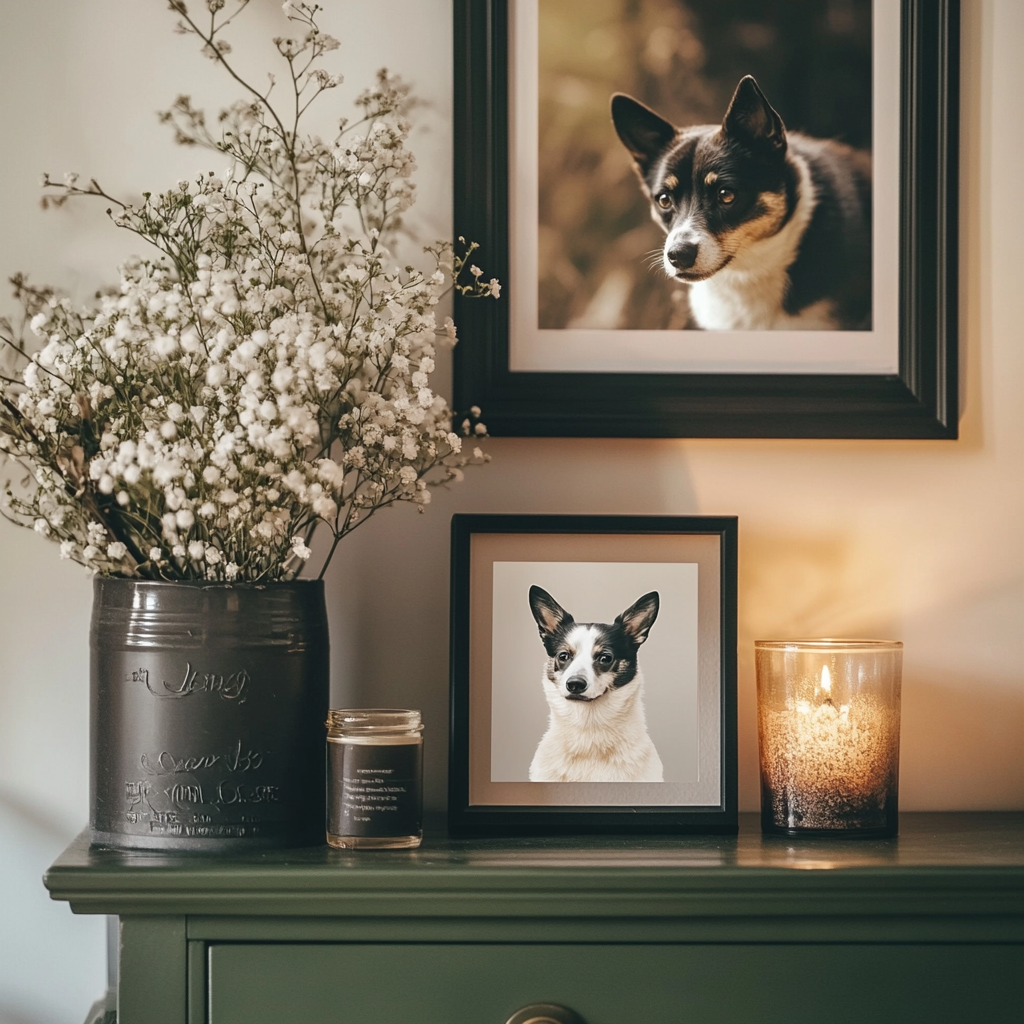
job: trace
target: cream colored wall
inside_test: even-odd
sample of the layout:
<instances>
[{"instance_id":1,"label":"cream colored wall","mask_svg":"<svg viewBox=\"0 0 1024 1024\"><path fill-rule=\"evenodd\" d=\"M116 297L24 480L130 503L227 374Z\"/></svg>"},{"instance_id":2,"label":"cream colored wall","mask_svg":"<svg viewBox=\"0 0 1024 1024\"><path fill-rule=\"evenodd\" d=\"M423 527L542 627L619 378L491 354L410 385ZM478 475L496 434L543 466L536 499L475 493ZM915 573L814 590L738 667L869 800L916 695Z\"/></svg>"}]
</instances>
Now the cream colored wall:
<instances>
[{"instance_id":1,"label":"cream colored wall","mask_svg":"<svg viewBox=\"0 0 1024 1024\"><path fill-rule=\"evenodd\" d=\"M346 542L329 580L336 703L422 706L427 720L429 802L442 807L446 756L448 519L454 511L736 513L740 518L740 762L742 807L758 806L751 643L756 636L851 634L894 636L906 643L901 801L905 809L1024 808L1024 352L1019 301L1024 223L1019 187L1024 151L1017 110L1024 91L1024 5L1015 0L965 0L963 32L962 290L964 408L959 442L502 440L490 443L495 462L436 499L425 517L401 508L370 522ZM21 269L86 295L131 248L93 208L41 214L36 203L39 171L77 169L124 193L206 168L193 152L172 149L151 114L186 87L215 107L217 78L188 41L172 35L162 2L81 0L73 4L0 4L0 273ZM37 536L0 525L0 1024L77 1021L102 985L102 928L48 902L38 876L87 817L87 642L90 584ZM431 238L450 233L450 4L445 0L334 1L324 21L343 44L338 57L351 96L384 63L411 79L433 106L421 113L417 144L422 235ZM254 0L244 35L256 42L282 31L277 0Z\"/></svg>"}]
</instances>

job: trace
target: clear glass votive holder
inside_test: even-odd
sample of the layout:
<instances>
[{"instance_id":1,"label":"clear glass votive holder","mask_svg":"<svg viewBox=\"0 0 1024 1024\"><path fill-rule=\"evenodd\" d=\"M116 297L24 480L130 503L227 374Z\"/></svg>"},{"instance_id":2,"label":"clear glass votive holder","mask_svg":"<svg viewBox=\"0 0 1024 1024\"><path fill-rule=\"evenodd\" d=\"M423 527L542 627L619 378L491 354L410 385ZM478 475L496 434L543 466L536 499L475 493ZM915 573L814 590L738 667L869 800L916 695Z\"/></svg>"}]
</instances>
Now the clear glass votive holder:
<instances>
[{"instance_id":1,"label":"clear glass votive holder","mask_svg":"<svg viewBox=\"0 0 1024 1024\"><path fill-rule=\"evenodd\" d=\"M896 835L898 830L898 782L902 646L899 641L816 639L755 641L760 761L762 831L767 834L867 837Z\"/></svg>"},{"instance_id":2,"label":"clear glass votive holder","mask_svg":"<svg viewBox=\"0 0 1024 1024\"><path fill-rule=\"evenodd\" d=\"M420 711L392 709L340 709L329 711L327 726L327 802L326 841L335 848L397 849L418 847L422 841L422 724Z\"/></svg>"}]
</instances>

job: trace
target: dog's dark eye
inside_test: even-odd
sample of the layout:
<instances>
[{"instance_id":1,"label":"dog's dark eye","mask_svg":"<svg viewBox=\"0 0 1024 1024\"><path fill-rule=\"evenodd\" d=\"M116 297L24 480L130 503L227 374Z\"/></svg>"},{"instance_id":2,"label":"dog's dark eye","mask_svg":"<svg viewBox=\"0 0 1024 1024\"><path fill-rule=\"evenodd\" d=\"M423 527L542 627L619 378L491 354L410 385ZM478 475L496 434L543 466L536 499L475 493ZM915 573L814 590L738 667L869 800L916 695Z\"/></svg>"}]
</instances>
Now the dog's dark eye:
<instances>
[{"instance_id":1,"label":"dog's dark eye","mask_svg":"<svg viewBox=\"0 0 1024 1024\"><path fill-rule=\"evenodd\" d=\"M570 652L566 651L560 651L557 656L558 663L565 664L571 660L571 656Z\"/></svg>"},{"instance_id":2,"label":"dog's dark eye","mask_svg":"<svg viewBox=\"0 0 1024 1024\"><path fill-rule=\"evenodd\" d=\"M671 194L663 191L655 197L655 201L660 208L664 210L668 210L672 208L673 202Z\"/></svg>"},{"instance_id":3,"label":"dog's dark eye","mask_svg":"<svg viewBox=\"0 0 1024 1024\"><path fill-rule=\"evenodd\" d=\"M718 202L724 205L728 205L734 202L736 196L733 190L726 188L720 188L717 193Z\"/></svg>"},{"instance_id":4,"label":"dog's dark eye","mask_svg":"<svg viewBox=\"0 0 1024 1024\"><path fill-rule=\"evenodd\" d=\"M610 667L614 660L612 654L605 652L599 655L597 659L599 665L604 668Z\"/></svg>"}]
</instances>

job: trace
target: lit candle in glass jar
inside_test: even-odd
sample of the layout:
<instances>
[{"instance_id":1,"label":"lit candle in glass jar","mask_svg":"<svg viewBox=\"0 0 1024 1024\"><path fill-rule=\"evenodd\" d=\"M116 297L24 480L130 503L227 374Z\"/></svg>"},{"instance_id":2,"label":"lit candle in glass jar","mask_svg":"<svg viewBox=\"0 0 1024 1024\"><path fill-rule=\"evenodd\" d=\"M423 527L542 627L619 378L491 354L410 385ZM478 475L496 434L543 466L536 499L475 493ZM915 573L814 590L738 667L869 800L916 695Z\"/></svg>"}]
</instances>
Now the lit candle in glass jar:
<instances>
[{"instance_id":1,"label":"lit candle in glass jar","mask_svg":"<svg viewBox=\"0 0 1024 1024\"><path fill-rule=\"evenodd\" d=\"M896 835L897 813L902 643L890 641L807 640L755 642L762 793L762 825L765 832L793 835L812 833L871 835Z\"/></svg>"}]
</instances>

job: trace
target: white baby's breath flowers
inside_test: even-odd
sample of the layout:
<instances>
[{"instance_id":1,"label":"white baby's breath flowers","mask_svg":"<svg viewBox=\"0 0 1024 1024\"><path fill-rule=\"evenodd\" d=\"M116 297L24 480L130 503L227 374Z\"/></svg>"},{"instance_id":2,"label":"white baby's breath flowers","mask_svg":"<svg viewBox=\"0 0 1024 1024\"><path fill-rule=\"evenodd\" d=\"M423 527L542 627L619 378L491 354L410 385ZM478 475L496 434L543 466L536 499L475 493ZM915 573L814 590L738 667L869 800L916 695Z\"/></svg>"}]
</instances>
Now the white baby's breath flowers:
<instances>
[{"instance_id":1,"label":"white baby's breath flowers","mask_svg":"<svg viewBox=\"0 0 1024 1024\"><path fill-rule=\"evenodd\" d=\"M18 472L5 489L3 515L59 542L61 553L100 573L142 578L264 581L289 579L311 558L311 533L322 523L334 538L323 567L342 537L378 509L403 500L421 509L430 502L430 485L461 479L463 465L487 461L479 447L464 455L463 438L449 428L454 414L429 383L437 344L454 344L457 330L449 317L439 330L434 311L450 276L462 294L497 297L501 285L467 262L476 245L431 247L435 267L428 274L400 265L391 252L399 217L413 202L413 158L406 149L408 90L385 72L357 101L362 116L328 141L299 134L298 120L309 101L341 81L312 65L338 44L316 27L316 6L293 2L284 7L301 36L274 40L291 72L290 126L256 88L221 116L222 135L211 135L204 116L183 95L164 116L180 141L216 151L231 162L227 172L201 174L130 205L71 175L61 185L46 179L52 205L82 194L105 198L116 223L151 243L158 253L122 266L120 286L85 311L16 275L13 282L26 314L23 332L0 320L10 366L0 366L0 456ZM183 30L199 38L205 54L235 74L219 31L232 16L223 0L208 0L203 20L172 0ZM485 434L477 408L455 418L466 437ZM458 280L469 268L471 284Z\"/></svg>"}]
</instances>

